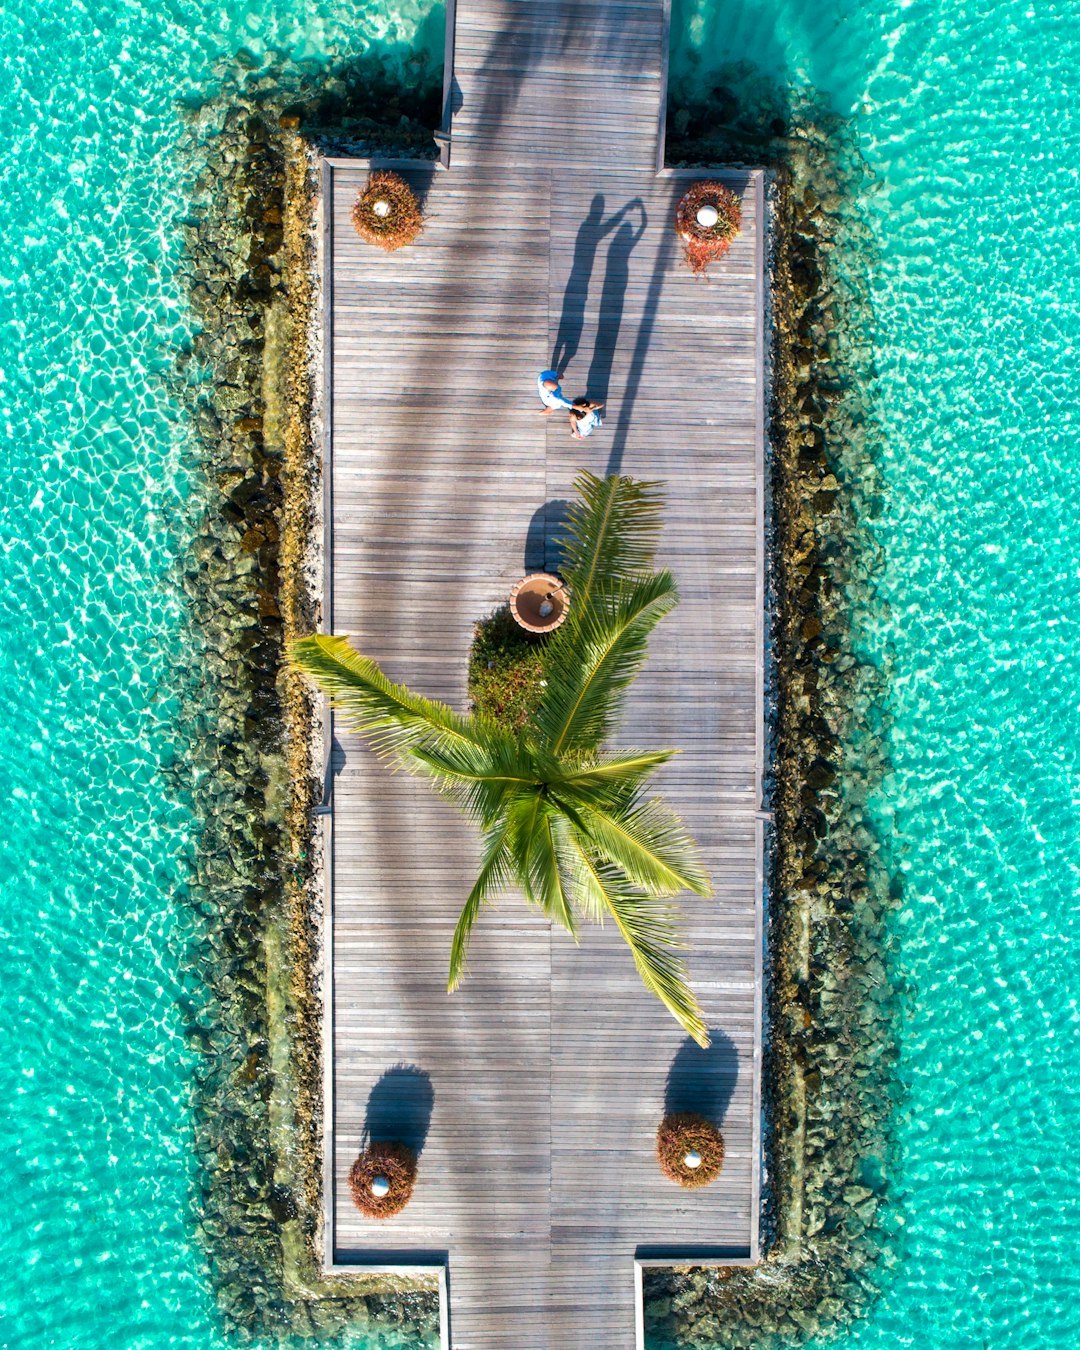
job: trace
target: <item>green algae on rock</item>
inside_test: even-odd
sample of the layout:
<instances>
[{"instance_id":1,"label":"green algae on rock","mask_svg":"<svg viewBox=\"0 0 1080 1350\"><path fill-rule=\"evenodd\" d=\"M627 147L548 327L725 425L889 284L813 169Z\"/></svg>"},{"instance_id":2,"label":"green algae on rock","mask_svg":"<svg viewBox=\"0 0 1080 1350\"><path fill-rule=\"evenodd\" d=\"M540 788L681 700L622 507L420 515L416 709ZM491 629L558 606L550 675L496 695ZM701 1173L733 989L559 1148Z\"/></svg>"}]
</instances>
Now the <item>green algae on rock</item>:
<instances>
[{"instance_id":1,"label":"green algae on rock","mask_svg":"<svg viewBox=\"0 0 1080 1350\"><path fill-rule=\"evenodd\" d=\"M424 84L413 91L416 118L403 117L402 100L371 63L318 77L309 83L283 60L277 70L227 76L218 99L188 110L193 154L204 163L195 202L183 225L187 242L186 278L200 327L174 381L198 434L202 493L193 507L197 535L183 585L190 601L196 659L188 724L196 799L206 818L192 898L195 964L206 985L185 1006L189 1039L203 1053L194 1091L196 1145L202 1176L199 1222L225 1327L246 1336L321 1338L359 1326L382 1343L430 1344L438 1338L438 1293L432 1280L357 1276L326 1278L316 1248L321 1196L321 1090L315 816L322 789L312 761L314 715L308 693L283 665L284 643L314 626L318 604L312 588L319 466L313 438L316 407L314 142L361 154L392 146L399 154L429 151L438 91Z\"/></svg>"}]
</instances>

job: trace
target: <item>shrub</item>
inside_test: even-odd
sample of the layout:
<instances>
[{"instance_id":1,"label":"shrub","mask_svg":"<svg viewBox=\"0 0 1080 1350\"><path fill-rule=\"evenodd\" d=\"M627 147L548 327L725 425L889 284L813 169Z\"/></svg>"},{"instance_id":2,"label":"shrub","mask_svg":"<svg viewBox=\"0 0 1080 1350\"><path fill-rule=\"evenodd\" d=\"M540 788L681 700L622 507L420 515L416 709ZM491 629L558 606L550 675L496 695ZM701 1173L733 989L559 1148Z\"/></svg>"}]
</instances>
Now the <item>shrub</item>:
<instances>
[{"instance_id":1,"label":"shrub","mask_svg":"<svg viewBox=\"0 0 1080 1350\"><path fill-rule=\"evenodd\" d=\"M403 1144L392 1142L372 1142L355 1161L349 1173L349 1184L353 1199L358 1209L369 1218L384 1219L400 1212L408 1202L413 1192L417 1173L417 1160L412 1151ZM378 1176L384 1176L389 1183L389 1190L385 1196L372 1195L371 1186L373 1179Z\"/></svg>"},{"instance_id":2,"label":"shrub","mask_svg":"<svg viewBox=\"0 0 1080 1350\"><path fill-rule=\"evenodd\" d=\"M468 691L475 711L516 730L521 728L539 705L542 693L541 640L531 637L515 622L508 606L503 606L476 624L469 658Z\"/></svg>"},{"instance_id":3,"label":"shrub","mask_svg":"<svg viewBox=\"0 0 1080 1350\"><path fill-rule=\"evenodd\" d=\"M676 229L686 248L686 260L695 273L702 272L709 263L724 256L741 229L741 206L739 198L732 190L717 182L707 181L693 185L679 202L676 211ZM718 211L718 220L713 226L702 226L697 219L697 213L704 206L712 206Z\"/></svg>"},{"instance_id":4,"label":"shrub","mask_svg":"<svg viewBox=\"0 0 1080 1350\"><path fill-rule=\"evenodd\" d=\"M418 198L406 181L397 173L386 170L375 170L370 175L367 186L359 196L353 208L352 219L355 229L361 238L386 250L391 251L410 243L416 238L423 228L423 221ZM375 208L380 201L390 208L386 214L380 214Z\"/></svg>"},{"instance_id":5,"label":"shrub","mask_svg":"<svg viewBox=\"0 0 1080 1350\"><path fill-rule=\"evenodd\" d=\"M708 1184L720 1174L724 1159L724 1142L719 1129L703 1116L695 1113L673 1113L664 1117L657 1134L657 1158L662 1171L669 1179L686 1188L697 1188ZM685 1154L693 1148L702 1158L698 1168L689 1168L684 1161Z\"/></svg>"}]
</instances>

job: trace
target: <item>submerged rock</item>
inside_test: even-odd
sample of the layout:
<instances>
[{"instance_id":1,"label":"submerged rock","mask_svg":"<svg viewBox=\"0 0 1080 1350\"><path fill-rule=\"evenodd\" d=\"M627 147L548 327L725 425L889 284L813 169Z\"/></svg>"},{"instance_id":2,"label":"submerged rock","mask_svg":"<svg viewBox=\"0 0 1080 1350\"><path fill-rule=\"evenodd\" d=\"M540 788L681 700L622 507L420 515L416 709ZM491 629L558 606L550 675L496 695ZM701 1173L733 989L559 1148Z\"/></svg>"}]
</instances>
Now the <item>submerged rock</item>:
<instances>
[{"instance_id":1,"label":"submerged rock","mask_svg":"<svg viewBox=\"0 0 1080 1350\"><path fill-rule=\"evenodd\" d=\"M774 755L767 789L774 814L769 863L768 1043L765 1051L767 1260L756 1269L649 1271L645 1279L649 1348L765 1350L802 1343L860 1315L876 1292L878 1272L888 1266L893 1235L886 1188L872 1190L863 1178L868 1157L882 1175L895 1171L892 1140L899 1086L894 1075L900 995L892 982L887 921L895 902L872 826L861 807L887 767L881 743L884 675L857 657L848 638L871 593L882 552L866 528L881 497L874 448L881 440L864 394L872 385L871 348L855 329L869 322L864 281L851 265L838 269L834 244L839 229L858 234L850 209L858 183L858 155L841 118L811 100L799 103L747 70L735 71L721 100L669 121L669 157L682 162L772 162L772 376L769 459L771 495L769 586L774 657L768 694ZM751 102L733 114L727 100L735 89Z\"/></svg>"},{"instance_id":2,"label":"submerged rock","mask_svg":"<svg viewBox=\"0 0 1080 1350\"><path fill-rule=\"evenodd\" d=\"M190 600L191 649L178 676L187 698L188 763L176 766L205 821L195 881L186 900L192 923L191 960L202 982L184 1008L189 1043L196 1052L195 1141L202 1167L199 1229L228 1329L262 1338L321 1335L361 1322L380 1339L434 1345L438 1335L438 1297L430 1287L402 1297L375 1280L322 1282L313 1243L319 1206L320 1073L312 914L305 888L314 851L309 835L314 782L308 757L312 708L282 666L286 640L311 626L317 600L305 591L318 461L311 444L310 320L314 190L309 144L296 129L316 130L332 106L356 113L372 148L379 141L413 153L431 138L420 119L402 122L401 102L382 123L377 91L387 80L376 70L305 74L280 55L239 54L236 69L221 68L221 97L189 111L190 150L204 165L196 200L183 225L187 256L181 267L201 329L178 361L172 393L187 408L201 453L193 466L192 546L177 581ZM292 337L272 349L264 341L275 306ZM417 108L438 111L438 92L418 87ZM272 437L267 399L279 408Z\"/></svg>"}]
</instances>

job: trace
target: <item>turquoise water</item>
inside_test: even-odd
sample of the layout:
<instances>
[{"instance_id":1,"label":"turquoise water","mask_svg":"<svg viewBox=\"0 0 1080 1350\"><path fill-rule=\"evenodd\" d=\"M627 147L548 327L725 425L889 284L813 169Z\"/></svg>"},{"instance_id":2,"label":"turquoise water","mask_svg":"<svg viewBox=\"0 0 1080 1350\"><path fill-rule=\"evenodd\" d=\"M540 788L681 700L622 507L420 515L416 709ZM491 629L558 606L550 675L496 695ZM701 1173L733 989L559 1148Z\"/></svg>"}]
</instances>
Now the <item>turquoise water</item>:
<instances>
[{"instance_id":1,"label":"turquoise water","mask_svg":"<svg viewBox=\"0 0 1080 1350\"><path fill-rule=\"evenodd\" d=\"M184 135L176 100L215 89L215 64L245 45L256 59L269 47L312 62L376 49L393 61L410 57L421 12L304 2L259 4L98 0L55 7L12 3L0 11L0 239L0 412L5 464L0 481L0 590L4 659L0 675L0 797L6 803L0 870L2 1152L6 1202L0 1214L0 1345L28 1350L212 1349L221 1343L203 1261L194 1237L194 1170L189 1104L192 1064L184 1048L177 1002L184 990L186 942L175 893L188 877L197 822L161 770L184 753L177 729L175 662L183 660L184 610L171 568L186 539L187 430L161 383L188 331L183 298L173 278L179 255L178 217L197 158L177 150Z\"/></svg>"},{"instance_id":2,"label":"turquoise water","mask_svg":"<svg viewBox=\"0 0 1080 1350\"><path fill-rule=\"evenodd\" d=\"M1074 668L1080 655L1080 541L1071 516L1076 464L1078 118L1070 95L1080 63L1076 8L1039 3L843 4L676 0L675 73L703 87L713 71L737 58L795 87L816 87L853 118L870 178L860 203L875 232L870 267L885 503L876 528L888 556L877 590L857 607L858 643L889 669L893 773L876 806L906 888L898 923L912 1000L904 1035L900 1258L872 1315L842 1338L845 1348L1080 1345L1080 1309L1070 1251L1080 1236L1072 1125L1079 1118L1075 981L1080 712ZM0 411L7 470L0 482L0 572L5 660L0 675L0 789L8 805L0 874L2 1143L10 1198L0 1219L0 1345L118 1350L222 1345L194 1228L189 1076L176 1002L184 989L185 943L174 895L187 876L197 824L161 770L183 753L172 695L186 620L170 566L184 544L187 431L160 383L187 332L174 227L192 172L175 103L215 89L215 66L241 46L313 63L376 48L394 62L439 47L439 29L418 5L119 3L36 10L9 2L0 16L0 113L8 142L0 167Z\"/></svg>"},{"instance_id":3,"label":"turquoise water","mask_svg":"<svg viewBox=\"0 0 1080 1350\"><path fill-rule=\"evenodd\" d=\"M883 433L884 510L875 527L887 556L878 587L856 607L857 643L885 665L889 678L892 774L874 805L906 888L897 923L912 1005L903 1032L901 1071L909 1092L900 1124L902 1171L892 1190L903 1224L899 1260L872 1315L839 1341L862 1350L918 1344L940 1350L1008 1345L1053 1350L1080 1345L1075 1246L1080 1237L1077 1165L1070 1135L1080 1115L1077 892L1080 869L1080 531L1076 524L1078 346L1080 335L1076 74L1080 64L1080 25L1075 5L1038 3L762 4L687 2L676 6L676 23L688 34L675 69L698 83L735 56L796 87L814 85L853 118L870 179L858 204L873 227L870 323L879 378L872 392Z\"/></svg>"}]
</instances>

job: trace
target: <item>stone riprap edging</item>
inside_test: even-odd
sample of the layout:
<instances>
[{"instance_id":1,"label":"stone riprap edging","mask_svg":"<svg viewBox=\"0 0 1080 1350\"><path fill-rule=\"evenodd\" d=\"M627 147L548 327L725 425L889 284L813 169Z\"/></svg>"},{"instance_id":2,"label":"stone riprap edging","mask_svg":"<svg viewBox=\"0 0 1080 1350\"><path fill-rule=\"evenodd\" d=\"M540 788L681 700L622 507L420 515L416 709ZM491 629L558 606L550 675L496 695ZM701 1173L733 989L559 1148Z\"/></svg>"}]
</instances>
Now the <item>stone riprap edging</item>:
<instances>
[{"instance_id":1,"label":"stone riprap edging","mask_svg":"<svg viewBox=\"0 0 1080 1350\"><path fill-rule=\"evenodd\" d=\"M856 1319L876 1295L881 1275L895 1262L897 1224L886 1202L897 1164L892 1130L902 1091L895 1070L903 993L892 974L889 918L899 898L865 805L886 767L883 749L884 675L860 657L853 641L880 556L867 526L876 514L879 430L874 421L865 280L834 266L843 233L867 229L851 212L853 151L844 122L819 102L792 104L747 71L736 71L732 82L747 99L741 116L732 89L716 89L713 103L670 110L669 155L687 162L751 155L775 164L772 295L770 615L774 685L771 696L774 831L770 870L765 1077L767 1185L767 1259L757 1268L643 1272L644 1326L649 1350L701 1347L788 1347Z\"/></svg>"},{"instance_id":2,"label":"stone riprap edging","mask_svg":"<svg viewBox=\"0 0 1080 1350\"><path fill-rule=\"evenodd\" d=\"M371 66L321 77L312 87L289 65L224 76L220 97L187 110L191 160L201 170L184 228L192 303L201 327L178 369L173 390L188 408L197 434L199 458L192 467L194 540L182 581L190 600L195 659L187 670L195 800L206 821L190 905L193 918L192 953L203 982L185 1009L190 1043L201 1053L195 1088L196 1147L201 1166L199 1221L224 1322L242 1334L318 1336L364 1326L375 1345L438 1343L438 1278L326 1278L313 1250L320 1205L319 896L311 881L318 843L312 808L320 798L309 695L283 668L285 643L316 621L319 460L315 446L316 396L315 144L383 147L389 135L404 152L434 149L429 128L402 117L401 96L423 116L424 99L387 84ZM438 92L430 87L427 107L438 109Z\"/></svg>"},{"instance_id":3,"label":"stone riprap edging","mask_svg":"<svg viewBox=\"0 0 1080 1350\"><path fill-rule=\"evenodd\" d=\"M358 1321L419 1342L437 1338L437 1295L409 1283L357 1293L355 1278L323 1282L311 1245L319 1210L318 954L312 941L320 916L307 884L316 851L309 814L317 793L305 742L312 709L281 677L282 638L314 621L311 514L318 499L310 432L313 178L301 98L287 80L256 89L242 78L215 103L191 112L210 169L188 224L193 301L205 324L181 378L205 455L205 514L186 580L207 685L230 695L200 708L191 725L209 823L194 896L199 962L210 998L193 989L188 1015L191 1041L205 1056L197 1085L197 1142L205 1177L198 1208L223 1312L230 1324L256 1332L276 1327L318 1335ZM873 512L872 422L852 392L860 353L843 345L835 323L852 281L831 276L830 257L846 188L836 177L836 125L820 120L793 135L777 180L773 281L776 333L773 418L776 789L777 838L771 904L771 1041L767 1063L771 1251L763 1270L650 1275L646 1285L649 1345L741 1344L747 1335L791 1340L849 1317L870 1297L890 1226L881 1216L889 1177L896 1002L884 949L891 881L875 863L875 839L859 808L882 764L865 732L867 711L880 699L880 676L847 647L852 592L872 576L874 549L859 532L859 516ZM346 127L340 143L361 152L381 145L350 140ZM844 752L856 730L861 738L857 760Z\"/></svg>"}]
</instances>

